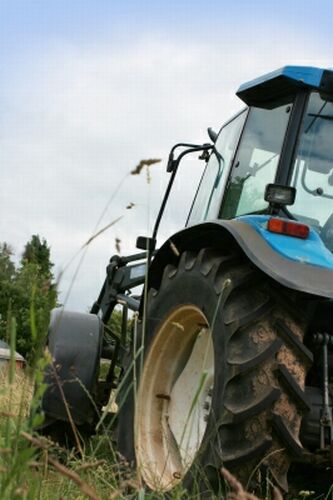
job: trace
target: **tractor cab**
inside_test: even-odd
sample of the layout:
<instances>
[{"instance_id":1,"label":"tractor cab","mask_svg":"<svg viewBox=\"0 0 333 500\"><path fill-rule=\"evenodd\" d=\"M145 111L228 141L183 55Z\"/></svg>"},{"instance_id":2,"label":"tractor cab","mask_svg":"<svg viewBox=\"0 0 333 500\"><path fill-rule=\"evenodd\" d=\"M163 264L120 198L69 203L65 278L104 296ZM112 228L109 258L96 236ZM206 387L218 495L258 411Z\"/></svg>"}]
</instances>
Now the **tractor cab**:
<instances>
[{"instance_id":1,"label":"tractor cab","mask_svg":"<svg viewBox=\"0 0 333 500\"><path fill-rule=\"evenodd\" d=\"M248 107L244 109L222 127L217 137L206 168L202 177L188 220L188 225L214 219L231 219L250 214L273 214L302 222L315 230L329 250L333 251L333 144L332 140L333 128L333 71L314 68L288 66L241 86L237 94ZM266 187L273 183L283 199L284 188L293 187L296 195L286 203L292 203L287 209L284 203L271 203L267 196Z\"/></svg>"}]
</instances>

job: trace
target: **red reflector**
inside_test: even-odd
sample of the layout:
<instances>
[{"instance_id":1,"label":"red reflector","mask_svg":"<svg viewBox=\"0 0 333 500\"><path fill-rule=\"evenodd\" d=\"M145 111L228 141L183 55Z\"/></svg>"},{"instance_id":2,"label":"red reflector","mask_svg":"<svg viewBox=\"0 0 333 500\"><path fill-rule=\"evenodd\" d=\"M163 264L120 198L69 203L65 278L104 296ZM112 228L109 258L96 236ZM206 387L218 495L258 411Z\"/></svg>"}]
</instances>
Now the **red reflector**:
<instances>
[{"instance_id":1,"label":"red reflector","mask_svg":"<svg viewBox=\"0 0 333 500\"><path fill-rule=\"evenodd\" d=\"M275 218L271 218L268 222L267 229L271 232L286 235L303 239L307 238L309 234L309 227L306 225L280 219Z\"/></svg>"}]
</instances>

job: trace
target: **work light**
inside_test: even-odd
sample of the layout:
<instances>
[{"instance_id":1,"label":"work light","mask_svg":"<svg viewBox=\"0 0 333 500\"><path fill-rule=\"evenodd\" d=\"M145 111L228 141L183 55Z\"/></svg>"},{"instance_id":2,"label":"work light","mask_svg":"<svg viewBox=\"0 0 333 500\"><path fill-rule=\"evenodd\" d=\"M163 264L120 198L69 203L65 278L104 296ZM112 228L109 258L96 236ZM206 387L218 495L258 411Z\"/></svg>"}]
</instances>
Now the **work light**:
<instances>
[{"instance_id":1,"label":"work light","mask_svg":"<svg viewBox=\"0 0 333 500\"><path fill-rule=\"evenodd\" d=\"M296 193L296 189L294 187L276 184L271 183L266 186L265 192L264 199L271 204L280 205L293 205L295 200Z\"/></svg>"}]
</instances>

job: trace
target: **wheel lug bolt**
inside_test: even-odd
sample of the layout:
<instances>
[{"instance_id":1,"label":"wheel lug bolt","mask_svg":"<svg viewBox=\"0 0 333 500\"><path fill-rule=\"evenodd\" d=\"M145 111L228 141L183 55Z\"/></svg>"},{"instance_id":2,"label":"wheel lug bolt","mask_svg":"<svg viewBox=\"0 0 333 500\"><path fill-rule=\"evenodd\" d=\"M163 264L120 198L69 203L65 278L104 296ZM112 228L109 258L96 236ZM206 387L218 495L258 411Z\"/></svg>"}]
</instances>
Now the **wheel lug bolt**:
<instances>
[{"instance_id":1,"label":"wheel lug bolt","mask_svg":"<svg viewBox=\"0 0 333 500\"><path fill-rule=\"evenodd\" d=\"M165 394L156 394L155 397L159 399L169 400L168 401L171 399L169 395Z\"/></svg>"}]
</instances>

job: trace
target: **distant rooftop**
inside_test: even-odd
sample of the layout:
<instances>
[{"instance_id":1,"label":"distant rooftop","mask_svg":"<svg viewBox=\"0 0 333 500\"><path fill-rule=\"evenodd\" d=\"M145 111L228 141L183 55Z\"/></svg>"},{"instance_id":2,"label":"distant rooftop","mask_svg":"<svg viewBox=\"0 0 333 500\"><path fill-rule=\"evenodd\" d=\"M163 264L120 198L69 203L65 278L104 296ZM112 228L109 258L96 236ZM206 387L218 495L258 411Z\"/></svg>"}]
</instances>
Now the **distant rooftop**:
<instances>
[{"instance_id":1,"label":"distant rooftop","mask_svg":"<svg viewBox=\"0 0 333 500\"><path fill-rule=\"evenodd\" d=\"M7 342L4 341L0 339L0 359L10 359L10 347ZM15 356L16 361L24 361L24 357L17 352L16 351Z\"/></svg>"}]
</instances>

